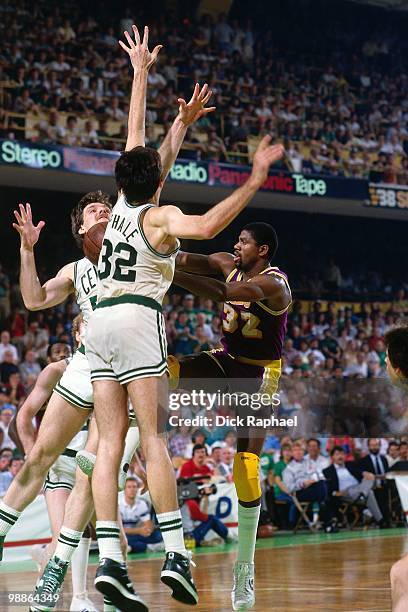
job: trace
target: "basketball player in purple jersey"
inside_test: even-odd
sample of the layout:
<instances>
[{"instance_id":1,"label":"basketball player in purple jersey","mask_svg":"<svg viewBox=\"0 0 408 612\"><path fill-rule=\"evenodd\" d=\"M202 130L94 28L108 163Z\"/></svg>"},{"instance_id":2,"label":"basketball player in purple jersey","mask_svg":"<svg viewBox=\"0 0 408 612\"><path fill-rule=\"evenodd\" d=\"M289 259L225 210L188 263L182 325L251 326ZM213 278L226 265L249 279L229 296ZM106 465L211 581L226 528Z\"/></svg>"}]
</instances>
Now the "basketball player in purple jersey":
<instances>
[{"instance_id":1,"label":"basketball player in purple jersey","mask_svg":"<svg viewBox=\"0 0 408 612\"><path fill-rule=\"evenodd\" d=\"M234 379L233 386L239 380L247 379L251 386L255 380L257 390L272 396L277 391L281 370L281 356L286 330L288 309L291 303L291 293L286 274L270 264L278 247L277 232L267 223L251 223L243 228L234 249L234 255L227 253L218 253L208 256L182 252L177 257L174 283L199 296L224 303L222 316L223 326L222 348L204 352L178 361L172 356L169 364L171 384L175 388L178 379L183 379L182 388L186 389L189 379L212 378ZM259 459L265 436L265 430L258 428L238 436L238 445L233 468L234 482L239 500L238 513L238 556L234 568L234 583L231 595L233 610L250 610L255 604L254 583L254 554L261 499L261 489L259 471ZM198 274L224 274L224 282Z\"/></svg>"}]
</instances>

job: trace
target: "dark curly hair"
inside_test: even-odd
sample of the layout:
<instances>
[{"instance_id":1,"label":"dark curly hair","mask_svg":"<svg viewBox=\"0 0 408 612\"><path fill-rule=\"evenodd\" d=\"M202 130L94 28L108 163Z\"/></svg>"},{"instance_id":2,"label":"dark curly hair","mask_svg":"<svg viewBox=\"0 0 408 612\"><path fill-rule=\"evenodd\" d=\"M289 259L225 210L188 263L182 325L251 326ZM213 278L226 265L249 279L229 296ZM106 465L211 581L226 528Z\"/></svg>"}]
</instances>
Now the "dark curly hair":
<instances>
[{"instance_id":1,"label":"dark curly hair","mask_svg":"<svg viewBox=\"0 0 408 612\"><path fill-rule=\"evenodd\" d=\"M83 240L83 235L79 234L79 230L83 223L83 212L86 206L93 203L100 203L112 208L112 204L110 200L110 196L98 189L97 191L89 192L82 197L71 213L71 224L73 236L79 248L82 248Z\"/></svg>"},{"instance_id":2,"label":"dark curly hair","mask_svg":"<svg viewBox=\"0 0 408 612\"><path fill-rule=\"evenodd\" d=\"M131 150L122 153L115 166L115 174L118 190L121 190L125 196L128 204L141 204L150 200L156 192L160 183L162 172L162 167L160 155L156 150L148 147L137 146Z\"/></svg>"}]
</instances>

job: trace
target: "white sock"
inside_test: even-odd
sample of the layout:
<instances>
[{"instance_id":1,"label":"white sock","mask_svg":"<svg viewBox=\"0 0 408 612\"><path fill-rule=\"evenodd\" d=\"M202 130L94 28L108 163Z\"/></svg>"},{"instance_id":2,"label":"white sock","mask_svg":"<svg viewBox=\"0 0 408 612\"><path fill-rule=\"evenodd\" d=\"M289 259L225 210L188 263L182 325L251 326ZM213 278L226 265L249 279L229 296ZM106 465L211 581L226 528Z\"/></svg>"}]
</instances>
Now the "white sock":
<instances>
[{"instance_id":1,"label":"white sock","mask_svg":"<svg viewBox=\"0 0 408 612\"><path fill-rule=\"evenodd\" d=\"M78 546L82 536L82 532L76 531L63 526L58 537L58 540L54 556L63 561L70 562L74 553Z\"/></svg>"},{"instance_id":2,"label":"white sock","mask_svg":"<svg viewBox=\"0 0 408 612\"><path fill-rule=\"evenodd\" d=\"M178 510L161 514L157 514L157 519L159 524L165 547L165 552L177 552L187 557L187 552L185 547L182 522L180 508Z\"/></svg>"},{"instance_id":3,"label":"white sock","mask_svg":"<svg viewBox=\"0 0 408 612\"><path fill-rule=\"evenodd\" d=\"M125 562L121 549L120 542L120 531L118 522L114 521L96 521L96 532L99 549L99 559L108 558L121 563Z\"/></svg>"},{"instance_id":4,"label":"white sock","mask_svg":"<svg viewBox=\"0 0 408 612\"><path fill-rule=\"evenodd\" d=\"M10 530L16 522L20 516L22 512L17 511L10 507L6 504L0 500L0 536L5 536Z\"/></svg>"},{"instance_id":5,"label":"white sock","mask_svg":"<svg viewBox=\"0 0 408 612\"><path fill-rule=\"evenodd\" d=\"M139 445L140 439L139 428L135 425L136 421L132 418L125 440L125 445L124 452L122 460L122 464L130 464L131 461Z\"/></svg>"},{"instance_id":6,"label":"white sock","mask_svg":"<svg viewBox=\"0 0 408 612\"><path fill-rule=\"evenodd\" d=\"M87 571L89 556L89 551L91 542L91 538L87 538L82 537L77 548L72 556L71 567L72 572L71 576L72 580L72 585L73 597L82 597L86 596L87 588L86 589L87 581Z\"/></svg>"},{"instance_id":7,"label":"white sock","mask_svg":"<svg viewBox=\"0 0 408 612\"><path fill-rule=\"evenodd\" d=\"M259 505L252 507L244 507L238 503L238 550L237 561L245 563L253 563L254 559L255 549L257 530L261 506Z\"/></svg>"}]
</instances>

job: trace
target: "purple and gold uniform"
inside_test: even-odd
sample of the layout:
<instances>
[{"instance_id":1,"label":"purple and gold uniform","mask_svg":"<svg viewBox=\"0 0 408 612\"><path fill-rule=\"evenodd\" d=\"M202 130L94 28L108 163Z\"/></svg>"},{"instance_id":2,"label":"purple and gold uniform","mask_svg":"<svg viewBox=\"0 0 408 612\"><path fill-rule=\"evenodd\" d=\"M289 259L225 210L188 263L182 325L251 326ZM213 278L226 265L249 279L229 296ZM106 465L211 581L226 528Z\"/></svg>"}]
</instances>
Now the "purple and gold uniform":
<instances>
[{"instance_id":1,"label":"purple and gold uniform","mask_svg":"<svg viewBox=\"0 0 408 612\"><path fill-rule=\"evenodd\" d=\"M281 372L281 358L287 323L287 314L290 304L280 311L274 311L268 305L266 300L261 300L257 302L243 302L237 301L225 302L222 315L223 329L224 334L221 340L222 348L208 352L219 364L228 378L263 378L262 391L272 394L276 392ZM275 267L269 266L259 274L274 275L283 279L290 291L287 275ZM235 268L227 277L226 282L239 282L243 280L243 274Z\"/></svg>"}]
</instances>

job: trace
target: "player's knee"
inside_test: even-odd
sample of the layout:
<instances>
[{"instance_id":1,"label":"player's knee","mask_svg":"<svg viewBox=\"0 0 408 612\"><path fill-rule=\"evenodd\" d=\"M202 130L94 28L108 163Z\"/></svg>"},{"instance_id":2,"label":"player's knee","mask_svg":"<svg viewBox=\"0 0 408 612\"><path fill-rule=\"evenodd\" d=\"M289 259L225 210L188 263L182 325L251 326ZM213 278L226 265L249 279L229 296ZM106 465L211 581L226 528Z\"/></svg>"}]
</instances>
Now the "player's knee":
<instances>
[{"instance_id":1,"label":"player's knee","mask_svg":"<svg viewBox=\"0 0 408 612\"><path fill-rule=\"evenodd\" d=\"M167 455L168 454L166 441L161 437L156 435L152 436L145 436L141 431L140 440L140 447L144 456L146 461L150 461L156 459L162 461L163 453Z\"/></svg>"},{"instance_id":2,"label":"player's knee","mask_svg":"<svg viewBox=\"0 0 408 612\"><path fill-rule=\"evenodd\" d=\"M250 502L258 500L262 494L261 489L259 469L259 458L255 453L239 452L234 456L233 473L233 478L237 493L238 499L244 502Z\"/></svg>"},{"instance_id":3,"label":"player's knee","mask_svg":"<svg viewBox=\"0 0 408 612\"><path fill-rule=\"evenodd\" d=\"M36 444L33 448L28 457L25 464L26 468L31 470L34 469L42 471L47 471L52 465L56 460L58 456L53 449L47 446L40 444Z\"/></svg>"}]
</instances>

